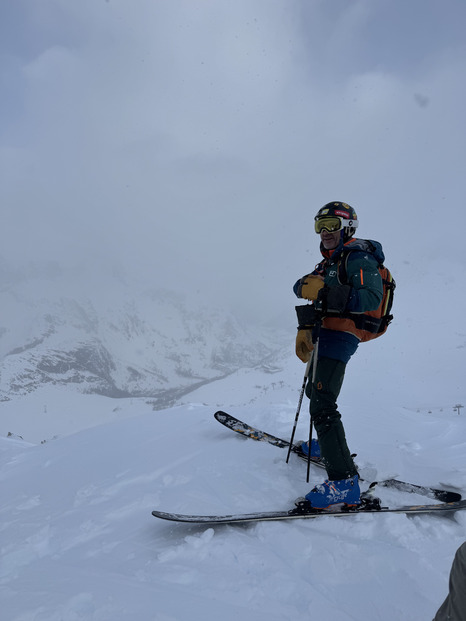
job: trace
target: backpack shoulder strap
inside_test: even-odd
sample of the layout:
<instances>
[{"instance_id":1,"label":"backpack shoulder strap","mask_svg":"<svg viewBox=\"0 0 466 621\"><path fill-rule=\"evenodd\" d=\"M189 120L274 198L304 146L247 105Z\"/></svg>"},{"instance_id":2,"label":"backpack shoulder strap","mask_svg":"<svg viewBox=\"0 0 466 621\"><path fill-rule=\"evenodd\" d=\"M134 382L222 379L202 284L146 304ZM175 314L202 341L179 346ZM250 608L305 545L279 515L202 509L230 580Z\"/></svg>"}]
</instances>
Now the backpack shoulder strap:
<instances>
[{"instance_id":1,"label":"backpack shoulder strap","mask_svg":"<svg viewBox=\"0 0 466 621\"><path fill-rule=\"evenodd\" d=\"M343 248L341 255L338 261L338 279L341 284L348 284L348 260L350 255L355 252L365 252L370 254L377 262L380 268L383 264L379 262L375 255L376 249L371 240L359 239L355 239L353 243Z\"/></svg>"}]
</instances>

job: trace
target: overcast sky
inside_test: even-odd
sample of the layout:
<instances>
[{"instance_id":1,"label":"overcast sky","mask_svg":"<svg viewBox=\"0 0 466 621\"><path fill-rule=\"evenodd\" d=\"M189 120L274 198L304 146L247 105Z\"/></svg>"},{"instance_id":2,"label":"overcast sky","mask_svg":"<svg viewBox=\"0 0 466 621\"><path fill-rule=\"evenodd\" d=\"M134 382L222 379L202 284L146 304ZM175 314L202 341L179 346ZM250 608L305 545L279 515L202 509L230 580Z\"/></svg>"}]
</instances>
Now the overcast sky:
<instances>
[{"instance_id":1,"label":"overcast sky","mask_svg":"<svg viewBox=\"0 0 466 621\"><path fill-rule=\"evenodd\" d=\"M319 261L318 238L313 231L313 217L320 206L333 199L353 204L361 221L357 236L381 240L394 270L409 264L414 274L427 255L435 260L447 257L465 269L463 246L465 189L466 2L460 0L5 0L0 3L0 154L2 221L2 257L12 263L56 261L65 267L83 262L100 266L117 264L157 285L214 297L257 315L262 307L282 310L292 302L291 284Z\"/></svg>"}]
</instances>

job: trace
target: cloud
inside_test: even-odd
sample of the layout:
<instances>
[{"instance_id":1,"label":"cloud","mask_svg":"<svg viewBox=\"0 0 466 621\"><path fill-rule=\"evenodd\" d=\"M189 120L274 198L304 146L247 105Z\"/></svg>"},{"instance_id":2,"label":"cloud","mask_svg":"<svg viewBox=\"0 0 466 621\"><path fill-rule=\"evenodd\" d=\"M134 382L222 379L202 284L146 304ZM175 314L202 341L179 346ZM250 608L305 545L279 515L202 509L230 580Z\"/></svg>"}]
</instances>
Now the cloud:
<instances>
[{"instance_id":1,"label":"cloud","mask_svg":"<svg viewBox=\"0 0 466 621\"><path fill-rule=\"evenodd\" d=\"M319 260L311 221L317 208L330 200L344 200L355 205L361 219L360 235L380 239L391 255L422 256L436 244L438 213L464 195L463 167L465 151L463 140L465 86L457 77L465 72L465 50L457 24L465 10L455 2L455 10L429 13L436 3L424 1L420 28L417 10L403 3L339 2L188 0L82 1L44 0L39 8L32 0L23 0L10 9L3 7L2 33L10 27L23 35L3 38L1 69L10 94L0 104L0 163L3 171L1 198L8 229L1 253L12 261L55 260L61 263L122 264L129 273L159 285L204 292L254 314L292 307L291 284ZM459 231L451 231L452 248L462 243Z\"/></svg>"}]
</instances>

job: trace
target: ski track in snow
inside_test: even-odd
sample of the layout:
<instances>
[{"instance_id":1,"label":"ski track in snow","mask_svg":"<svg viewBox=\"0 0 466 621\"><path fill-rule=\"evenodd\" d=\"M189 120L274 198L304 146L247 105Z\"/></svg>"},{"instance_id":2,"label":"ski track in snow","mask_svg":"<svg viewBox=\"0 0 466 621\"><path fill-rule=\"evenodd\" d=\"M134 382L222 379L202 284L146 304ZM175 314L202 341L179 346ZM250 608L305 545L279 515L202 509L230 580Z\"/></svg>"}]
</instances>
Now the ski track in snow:
<instances>
[{"instance_id":1,"label":"ski track in snow","mask_svg":"<svg viewBox=\"0 0 466 621\"><path fill-rule=\"evenodd\" d=\"M39 445L32 445L15 438L0 438L2 504L0 510L1 559L0 576L2 618L12 621L126 621L133 620L182 621L188 619L266 621L312 618L340 621L431 620L447 593L448 576L455 551L466 538L466 511L452 516L359 515L343 520L325 517L314 520L214 526L167 523L150 516L153 509L190 513L233 513L286 508L323 478L322 471L311 469L311 484L305 482L305 464L294 455L287 466L285 450L244 438L222 427L212 416L224 393L234 386L235 376L190 395L192 401L165 411L153 412L141 402L139 417L128 404L129 417L89 429ZM424 485L450 484L466 493L466 469L463 458L466 441L464 417L448 413L420 413L400 407L384 407L373 425L373 408L368 405L356 409L342 405L351 449L356 451L361 469L380 478L396 477ZM258 396L253 405L221 405L239 418L281 437L289 438L298 392L290 387L286 378L280 389ZM236 375L237 391L247 400L250 385L266 384L270 377L258 372ZM414 503L420 498L381 488L377 492L385 502ZM302 414L297 436L306 437L307 416Z\"/></svg>"}]
</instances>

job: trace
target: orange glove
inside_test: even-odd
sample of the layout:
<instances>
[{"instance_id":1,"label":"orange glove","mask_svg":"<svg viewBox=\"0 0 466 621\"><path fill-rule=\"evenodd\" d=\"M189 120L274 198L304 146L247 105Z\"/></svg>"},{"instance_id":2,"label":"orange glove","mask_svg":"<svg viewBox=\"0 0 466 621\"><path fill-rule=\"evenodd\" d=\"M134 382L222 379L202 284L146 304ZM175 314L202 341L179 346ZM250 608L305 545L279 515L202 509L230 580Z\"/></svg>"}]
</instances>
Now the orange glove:
<instances>
[{"instance_id":1,"label":"orange glove","mask_svg":"<svg viewBox=\"0 0 466 621\"><path fill-rule=\"evenodd\" d=\"M314 347L312 340L312 329L301 329L297 331L296 344L296 354L302 362L306 363L310 360L310 356L312 351Z\"/></svg>"},{"instance_id":2,"label":"orange glove","mask_svg":"<svg viewBox=\"0 0 466 621\"><path fill-rule=\"evenodd\" d=\"M322 277L314 275L308 275L302 279L302 283L300 293L300 297L313 301L317 300L319 291L324 287L324 281Z\"/></svg>"}]
</instances>

